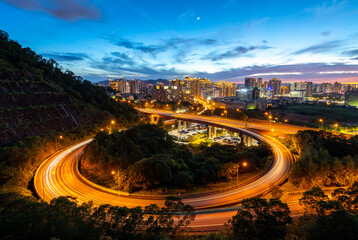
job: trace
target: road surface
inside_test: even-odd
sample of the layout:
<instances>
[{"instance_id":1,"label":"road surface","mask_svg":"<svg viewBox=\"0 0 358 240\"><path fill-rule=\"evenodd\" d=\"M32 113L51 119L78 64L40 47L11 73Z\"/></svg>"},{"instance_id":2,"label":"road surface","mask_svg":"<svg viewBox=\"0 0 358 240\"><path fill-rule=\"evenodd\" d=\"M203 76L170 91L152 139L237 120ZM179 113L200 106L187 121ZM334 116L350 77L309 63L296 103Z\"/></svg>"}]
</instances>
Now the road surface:
<instances>
[{"instance_id":1,"label":"road surface","mask_svg":"<svg viewBox=\"0 0 358 240\"><path fill-rule=\"evenodd\" d=\"M107 204L131 207L141 206L143 207L155 203L162 207L164 203L164 199L160 197L141 197L129 196L124 193L108 189L90 182L81 175L78 169L78 157L87 143L91 142L91 139L73 145L58 152L44 161L37 171L34 178L34 183L36 191L41 198L47 201L60 196L71 196L76 197L79 202L84 202L93 201L96 205ZM183 202L191 205L196 209L203 209L212 208L230 205L237 203L246 198L257 196L267 192L272 186L281 183L286 177L292 163L292 157L288 149L274 139L262 134L242 128L242 124L232 120L220 119L214 117L195 116L182 114L178 115L184 119L199 120L208 124L214 124L245 132L256 138L266 142L272 147L273 157L271 168L267 171L265 175L246 185L229 190L191 197L184 197ZM215 227L223 224L228 217L232 216L235 212L222 212L220 213L207 213L197 215L197 219L193 225L200 229L204 229L204 225ZM267 126L255 123L250 125L257 126L262 129L266 129ZM163 112L154 111L152 113L164 115ZM287 128L290 133L295 130L291 128Z\"/></svg>"}]
</instances>

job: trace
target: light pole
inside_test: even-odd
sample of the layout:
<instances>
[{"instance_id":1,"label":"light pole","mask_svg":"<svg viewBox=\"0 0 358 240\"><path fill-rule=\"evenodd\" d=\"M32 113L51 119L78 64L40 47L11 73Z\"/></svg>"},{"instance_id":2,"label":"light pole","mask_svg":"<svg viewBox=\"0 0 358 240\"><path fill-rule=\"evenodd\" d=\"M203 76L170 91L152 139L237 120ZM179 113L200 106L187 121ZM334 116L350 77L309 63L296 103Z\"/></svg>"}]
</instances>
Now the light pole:
<instances>
[{"instance_id":1,"label":"light pole","mask_svg":"<svg viewBox=\"0 0 358 240\"><path fill-rule=\"evenodd\" d=\"M224 112L226 115L226 120L228 118L228 114L226 109Z\"/></svg>"},{"instance_id":2,"label":"light pole","mask_svg":"<svg viewBox=\"0 0 358 240\"><path fill-rule=\"evenodd\" d=\"M239 162L237 168L237 173L236 184L238 187L238 178L239 174L240 164ZM242 165L245 167L247 166L247 163L245 162L244 161Z\"/></svg>"},{"instance_id":3,"label":"light pole","mask_svg":"<svg viewBox=\"0 0 358 240\"><path fill-rule=\"evenodd\" d=\"M322 131L323 129L323 121L324 123L323 119L319 119L319 122L321 122Z\"/></svg>"},{"instance_id":4,"label":"light pole","mask_svg":"<svg viewBox=\"0 0 358 240\"><path fill-rule=\"evenodd\" d=\"M56 172L54 171L51 172L46 174L42 177L42 182L43 194L43 198L45 202L45 191L44 182L44 178L50 174L54 174Z\"/></svg>"},{"instance_id":5,"label":"light pole","mask_svg":"<svg viewBox=\"0 0 358 240\"><path fill-rule=\"evenodd\" d=\"M63 137L61 134L60 136L55 138L55 142L56 152L58 151L58 139L62 140L63 138Z\"/></svg>"},{"instance_id":6,"label":"light pole","mask_svg":"<svg viewBox=\"0 0 358 240\"><path fill-rule=\"evenodd\" d=\"M109 132L111 135L112 131L112 125L116 124L115 123L115 121L113 120L111 120L110 125L110 130Z\"/></svg>"},{"instance_id":7,"label":"light pole","mask_svg":"<svg viewBox=\"0 0 358 240\"><path fill-rule=\"evenodd\" d=\"M337 132L337 130L338 124L336 124L338 123L334 124L335 128L335 132Z\"/></svg>"},{"instance_id":8,"label":"light pole","mask_svg":"<svg viewBox=\"0 0 358 240\"><path fill-rule=\"evenodd\" d=\"M270 127L271 129L271 122L272 116L271 115L267 118L269 118Z\"/></svg>"},{"instance_id":9,"label":"light pole","mask_svg":"<svg viewBox=\"0 0 358 240\"><path fill-rule=\"evenodd\" d=\"M120 185L119 180L119 169L118 171L118 179L117 177L118 185L118 192L119 190L119 183ZM111 173L113 176L115 173L114 169Z\"/></svg>"}]
</instances>

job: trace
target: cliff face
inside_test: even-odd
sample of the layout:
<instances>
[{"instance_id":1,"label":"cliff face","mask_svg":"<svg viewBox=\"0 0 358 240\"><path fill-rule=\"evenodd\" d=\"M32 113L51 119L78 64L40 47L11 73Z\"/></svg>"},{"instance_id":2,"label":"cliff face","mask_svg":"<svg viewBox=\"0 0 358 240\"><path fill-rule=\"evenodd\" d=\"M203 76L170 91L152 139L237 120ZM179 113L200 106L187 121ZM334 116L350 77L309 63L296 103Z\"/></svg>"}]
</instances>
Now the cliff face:
<instances>
[{"instance_id":1,"label":"cliff face","mask_svg":"<svg viewBox=\"0 0 358 240\"><path fill-rule=\"evenodd\" d=\"M8 145L27 136L42 135L52 131L61 131L84 125L90 125L106 121L113 117L126 123L131 122L136 120L136 112L132 107L116 102L108 97L104 89L93 85L89 82L75 75L69 71L63 71L55 61L45 59L38 55L28 48L24 48L16 42L9 39L7 33L0 30L0 146Z\"/></svg>"}]
</instances>

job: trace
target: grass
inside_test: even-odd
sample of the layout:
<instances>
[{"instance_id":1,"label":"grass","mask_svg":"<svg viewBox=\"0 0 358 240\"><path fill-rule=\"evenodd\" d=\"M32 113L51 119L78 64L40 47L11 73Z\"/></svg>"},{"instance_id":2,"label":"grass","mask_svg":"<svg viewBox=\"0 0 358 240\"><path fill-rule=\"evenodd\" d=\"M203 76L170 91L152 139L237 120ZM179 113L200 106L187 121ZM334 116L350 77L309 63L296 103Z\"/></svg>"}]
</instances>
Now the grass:
<instances>
[{"instance_id":1,"label":"grass","mask_svg":"<svg viewBox=\"0 0 358 240\"><path fill-rule=\"evenodd\" d=\"M358 122L358 109L352 109L338 106L320 105L315 105L301 104L299 105L294 105L282 106L275 109L275 112L282 116L283 113L288 118L292 115L302 115L302 121L313 122L317 122L317 118L322 118L329 121L344 122L348 122L353 123Z\"/></svg>"}]
</instances>

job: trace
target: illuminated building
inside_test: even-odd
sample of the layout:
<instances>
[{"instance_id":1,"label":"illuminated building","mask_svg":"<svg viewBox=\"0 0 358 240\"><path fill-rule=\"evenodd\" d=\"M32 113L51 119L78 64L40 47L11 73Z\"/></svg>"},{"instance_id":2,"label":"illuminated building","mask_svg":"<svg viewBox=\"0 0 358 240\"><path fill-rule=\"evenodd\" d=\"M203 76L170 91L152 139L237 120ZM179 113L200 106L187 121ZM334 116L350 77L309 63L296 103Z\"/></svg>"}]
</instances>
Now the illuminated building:
<instances>
[{"instance_id":1,"label":"illuminated building","mask_svg":"<svg viewBox=\"0 0 358 240\"><path fill-rule=\"evenodd\" d=\"M274 96L280 94L281 84L281 80L274 78L270 80L269 81L268 85L268 89L271 88L270 90L272 91L272 96Z\"/></svg>"}]
</instances>

